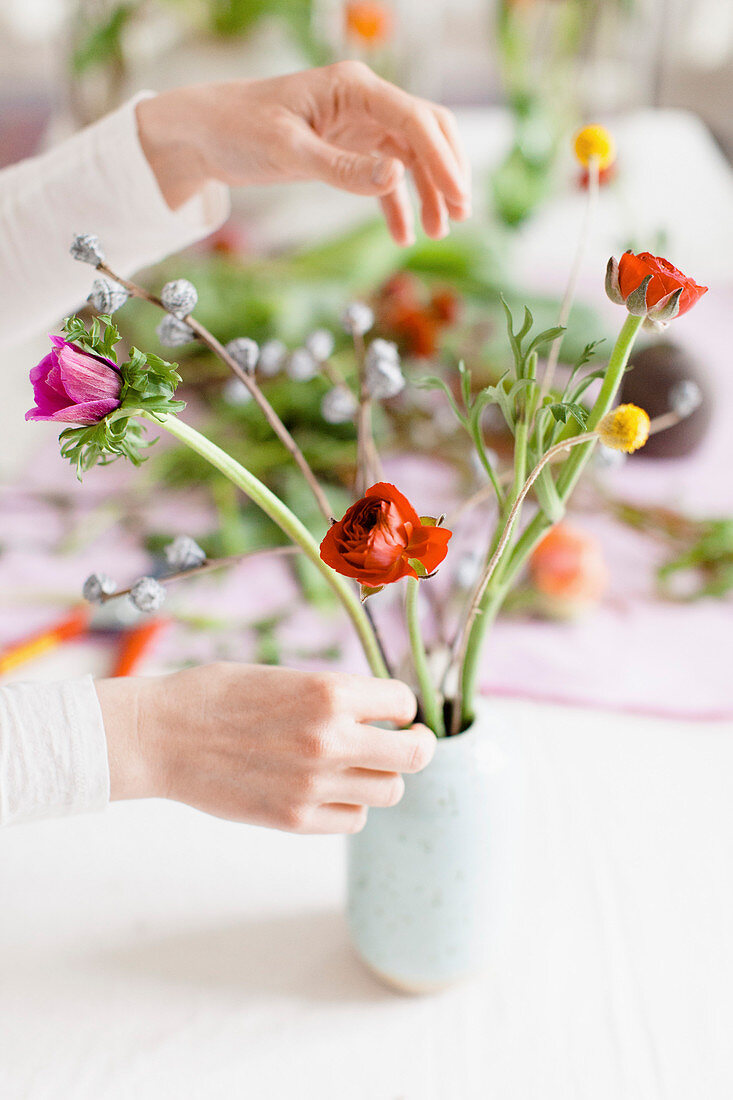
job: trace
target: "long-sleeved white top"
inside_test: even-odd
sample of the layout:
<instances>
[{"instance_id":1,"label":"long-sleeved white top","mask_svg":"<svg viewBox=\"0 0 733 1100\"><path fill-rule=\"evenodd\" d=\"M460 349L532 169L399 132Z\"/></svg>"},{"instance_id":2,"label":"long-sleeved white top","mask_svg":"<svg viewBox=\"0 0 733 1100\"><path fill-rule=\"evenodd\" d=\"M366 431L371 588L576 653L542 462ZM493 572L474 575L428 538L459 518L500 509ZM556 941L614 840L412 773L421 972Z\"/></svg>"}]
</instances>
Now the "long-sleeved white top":
<instances>
[{"instance_id":1,"label":"long-sleeved white top","mask_svg":"<svg viewBox=\"0 0 733 1100\"><path fill-rule=\"evenodd\" d=\"M124 276L209 234L225 220L229 211L228 188L213 182L177 211L168 208L139 142L135 109L140 96L48 152L0 171L0 342L14 342L52 323L86 299L93 276L92 268L71 258L69 247L74 234L87 232L97 234L110 260ZM109 766L101 711L91 677L59 683L19 683L0 688L0 825L41 817L104 808L109 798Z\"/></svg>"}]
</instances>

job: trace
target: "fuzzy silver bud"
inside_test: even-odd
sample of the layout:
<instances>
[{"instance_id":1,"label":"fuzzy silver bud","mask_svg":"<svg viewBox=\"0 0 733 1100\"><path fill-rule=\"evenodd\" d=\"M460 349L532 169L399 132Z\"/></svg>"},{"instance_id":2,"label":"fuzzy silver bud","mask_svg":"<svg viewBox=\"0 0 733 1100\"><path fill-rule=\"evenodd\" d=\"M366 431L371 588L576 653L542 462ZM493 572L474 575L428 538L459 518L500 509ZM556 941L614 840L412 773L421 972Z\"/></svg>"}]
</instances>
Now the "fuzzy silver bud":
<instances>
[{"instance_id":1,"label":"fuzzy silver bud","mask_svg":"<svg viewBox=\"0 0 733 1100\"><path fill-rule=\"evenodd\" d=\"M253 374L258 361L259 351L258 344L252 339L245 337L240 337L230 341L226 346L225 350L240 368L248 374Z\"/></svg>"},{"instance_id":2,"label":"fuzzy silver bud","mask_svg":"<svg viewBox=\"0 0 733 1100\"><path fill-rule=\"evenodd\" d=\"M321 403L321 413L323 418L327 423L335 425L352 421L357 408L357 401L350 389L342 385L338 385L327 392L324 396Z\"/></svg>"},{"instance_id":3,"label":"fuzzy silver bud","mask_svg":"<svg viewBox=\"0 0 733 1100\"><path fill-rule=\"evenodd\" d=\"M333 352L335 343L333 334L328 329L317 329L308 336L305 342L305 346L317 363L325 362L329 358Z\"/></svg>"},{"instance_id":4,"label":"fuzzy silver bud","mask_svg":"<svg viewBox=\"0 0 733 1100\"><path fill-rule=\"evenodd\" d=\"M181 278L166 283L161 292L161 300L166 310L178 317L182 318L191 313L197 304L198 296L196 289L189 280Z\"/></svg>"},{"instance_id":5,"label":"fuzzy silver bud","mask_svg":"<svg viewBox=\"0 0 733 1100\"><path fill-rule=\"evenodd\" d=\"M85 579L82 589L82 595L89 603L101 603L104 597L112 595L117 590L117 583L107 575L103 573L94 573Z\"/></svg>"},{"instance_id":6,"label":"fuzzy silver bud","mask_svg":"<svg viewBox=\"0 0 733 1100\"><path fill-rule=\"evenodd\" d=\"M372 328L374 324L374 314L371 308L363 302L352 302L345 310L342 315L342 324L345 331L352 335L358 335L362 336Z\"/></svg>"},{"instance_id":7,"label":"fuzzy silver bud","mask_svg":"<svg viewBox=\"0 0 733 1100\"><path fill-rule=\"evenodd\" d=\"M389 359L399 364L400 358L397 346L394 342L379 338L375 338L369 345L366 354L366 361L368 364L371 360L382 359Z\"/></svg>"},{"instance_id":8,"label":"fuzzy silver bud","mask_svg":"<svg viewBox=\"0 0 733 1100\"><path fill-rule=\"evenodd\" d=\"M73 258L78 261L87 263L94 266L105 261L105 256L98 237L93 234L76 234L73 239L70 248L70 253Z\"/></svg>"},{"instance_id":9,"label":"fuzzy silver bud","mask_svg":"<svg viewBox=\"0 0 733 1100\"><path fill-rule=\"evenodd\" d=\"M305 348L298 348L293 351L290 356L286 367L286 371L288 375L293 381L304 382L311 380L318 372L318 365L310 352Z\"/></svg>"},{"instance_id":10,"label":"fuzzy silver bud","mask_svg":"<svg viewBox=\"0 0 733 1100\"><path fill-rule=\"evenodd\" d=\"M258 372L264 377L272 377L278 374L282 368L287 354L287 349L284 343L277 339L273 339L264 343L260 349L257 365Z\"/></svg>"},{"instance_id":11,"label":"fuzzy silver bud","mask_svg":"<svg viewBox=\"0 0 733 1100\"><path fill-rule=\"evenodd\" d=\"M98 313L111 314L125 304L129 297L129 292L117 282L104 278L94 279L91 290L87 300Z\"/></svg>"},{"instance_id":12,"label":"fuzzy silver bud","mask_svg":"<svg viewBox=\"0 0 733 1100\"><path fill-rule=\"evenodd\" d=\"M670 391L669 397L672 410L681 418L685 418L689 416L699 408L703 400L702 392L698 384L690 379L684 379L674 385Z\"/></svg>"},{"instance_id":13,"label":"fuzzy silver bud","mask_svg":"<svg viewBox=\"0 0 733 1100\"><path fill-rule=\"evenodd\" d=\"M186 535L178 535L171 543L164 547L164 551L168 565L172 570L181 571L198 567L206 561L206 555L203 549L198 545L194 539Z\"/></svg>"},{"instance_id":14,"label":"fuzzy silver bud","mask_svg":"<svg viewBox=\"0 0 733 1100\"><path fill-rule=\"evenodd\" d=\"M139 611L146 613L157 611L164 603L166 596L165 588L154 578L149 576L144 576L133 585L130 591L130 600Z\"/></svg>"},{"instance_id":15,"label":"fuzzy silver bud","mask_svg":"<svg viewBox=\"0 0 733 1100\"><path fill-rule=\"evenodd\" d=\"M405 385L405 379L401 369L399 356L395 345L383 340L374 340L369 346L365 359L365 383L370 396L378 400L389 399L399 394Z\"/></svg>"},{"instance_id":16,"label":"fuzzy silver bud","mask_svg":"<svg viewBox=\"0 0 733 1100\"><path fill-rule=\"evenodd\" d=\"M167 314L156 328L156 333L161 344L165 347L178 347L190 342L195 338L195 333L187 324L172 314Z\"/></svg>"},{"instance_id":17,"label":"fuzzy silver bud","mask_svg":"<svg viewBox=\"0 0 733 1100\"><path fill-rule=\"evenodd\" d=\"M226 403L234 407L241 407L247 405L252 399L252 395L250 391L242 380L235 377L231 377L224 386L222 395Z\"/></svg>"}]
</instances>

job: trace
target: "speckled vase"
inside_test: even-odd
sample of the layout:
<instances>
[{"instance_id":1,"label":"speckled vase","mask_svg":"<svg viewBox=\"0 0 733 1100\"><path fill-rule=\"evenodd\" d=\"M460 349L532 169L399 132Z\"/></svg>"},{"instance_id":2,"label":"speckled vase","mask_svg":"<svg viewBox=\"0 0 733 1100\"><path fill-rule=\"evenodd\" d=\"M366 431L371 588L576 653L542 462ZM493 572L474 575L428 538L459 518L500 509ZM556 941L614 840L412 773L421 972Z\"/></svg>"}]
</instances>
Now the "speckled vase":
<instances>
[{"instance_id":1,"label":"speckled vase","mask_svg":"<svg viewBox=\"0 0 733 1100\"><path fill-rule=\"evenodd\" d=\"M523 769L517 742L503 723L498 722L489 703L482 703L473 727L458 736L439 740L433 761L422 773L405 777L405 794L397 807L371 810L364 830L349 840L348 877L348 917L352 940L361 958L374 973L394 988L411 993L429 992L445 987L483 970L510 911L517 861L521 851Z\"/></svg>"}]
</instances>

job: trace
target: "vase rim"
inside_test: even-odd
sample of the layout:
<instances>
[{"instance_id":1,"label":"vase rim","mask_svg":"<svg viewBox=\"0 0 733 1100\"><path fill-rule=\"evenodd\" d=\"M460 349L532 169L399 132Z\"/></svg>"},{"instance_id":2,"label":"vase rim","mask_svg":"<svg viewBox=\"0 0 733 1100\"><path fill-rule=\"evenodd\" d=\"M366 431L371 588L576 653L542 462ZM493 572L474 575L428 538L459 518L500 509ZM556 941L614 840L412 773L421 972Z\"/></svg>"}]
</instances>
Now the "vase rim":
<instances>
[{"instance_id":1,"label":"vase rim","mask_svg":"<svg viewBox=\"0 0 733 1100\"><path fill-rule=\"evenodd\" d=\"M474 719L468 727L456 734L436 738L439 749L441 745L451 742L461 743L465 744L466 739L472 739L476 736L478 731L487 712L490 708L491 700L482 697L478 699L476 703Z\"/></svg>"}]
</instances>

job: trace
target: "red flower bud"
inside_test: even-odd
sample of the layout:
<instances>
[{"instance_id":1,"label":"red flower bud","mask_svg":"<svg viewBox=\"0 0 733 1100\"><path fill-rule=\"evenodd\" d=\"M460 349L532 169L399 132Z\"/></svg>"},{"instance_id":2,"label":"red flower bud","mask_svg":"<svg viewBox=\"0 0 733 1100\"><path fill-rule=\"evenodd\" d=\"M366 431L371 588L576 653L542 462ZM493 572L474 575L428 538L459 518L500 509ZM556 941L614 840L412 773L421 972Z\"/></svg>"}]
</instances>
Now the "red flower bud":
<instances>
[{"instance_id":1,"label":"red flower bud","mask_svg":"<svg viewBox=\"0 0 733 1100\"><path fill-rule=\"evenodd\" d=\"M619 299L626 303L631 312L638 315L650 314L652 319L665 321L674 316L680 316L692 308L708 288L696 284L694 280L685 275L664 258L644 252L637 255L629 251L621 257L616 272L609 263L609 276L619 297L609 292L614 302Z\"/></svg>"},{"instance_id":2,"label":"red flower bud","mask_svg":"<svg viewBox=\"0 0 733 1100\"><path fill-rule=\"evenodd\" d=\"M423 523L408 500L390 483L378 483L369 488L364 497L351 506L340 521L333 524L321 543L320 554L323 561L341 575L355 579L365 586L376 587L395 582L406 576L419 577L410 560L418 560L429 575L444 559L452 532L444 528Z\"/></svg>"}]
</instances>

